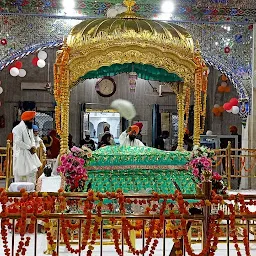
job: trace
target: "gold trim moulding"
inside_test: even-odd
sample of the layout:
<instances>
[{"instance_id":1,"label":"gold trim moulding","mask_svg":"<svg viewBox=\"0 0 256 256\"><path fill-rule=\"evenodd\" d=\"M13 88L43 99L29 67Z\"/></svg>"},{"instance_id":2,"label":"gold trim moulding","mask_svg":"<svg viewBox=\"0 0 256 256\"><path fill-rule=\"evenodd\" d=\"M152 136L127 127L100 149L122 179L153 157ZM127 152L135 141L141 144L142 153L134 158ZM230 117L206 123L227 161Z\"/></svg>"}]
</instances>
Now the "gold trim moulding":
<instances>
[{"instance_id":1,"label":"gold trim moulding","mask_svg":"<svg viewBox=\"0 0 256 256\"><path fill-rule=\"evenodd\" d=\"M170 170L168 169L182 170L187 171L187 167L184 165L131 165L123 166L125 165L120 166L116 166L89 166L85 168L88 170L122 170L133 169L150 170Z\"/></svg>"}]
</instances>

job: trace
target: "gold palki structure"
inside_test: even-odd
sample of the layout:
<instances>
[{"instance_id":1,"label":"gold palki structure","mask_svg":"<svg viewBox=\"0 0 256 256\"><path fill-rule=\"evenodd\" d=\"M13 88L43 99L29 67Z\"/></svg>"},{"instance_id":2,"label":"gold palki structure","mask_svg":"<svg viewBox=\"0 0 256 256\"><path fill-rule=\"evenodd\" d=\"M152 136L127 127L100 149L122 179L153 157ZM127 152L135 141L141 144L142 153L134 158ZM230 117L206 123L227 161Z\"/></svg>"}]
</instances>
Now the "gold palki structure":
<instances>
[{"instance_id":1,"label":"gold palki structure","mask_svg":"<svg viewBox=\"0 0 256 256\"><path fill-rule=\"evenodd\" d=\"M208 70L201 56L198 48L194 49L193 39L189 33L183 28L177 25L153 20L144 19L138 16L131 10L136 1L130 0L125 0L124 3L127 7L127 11L114 18L88 19L75 26L71 31L61 50L57 52L56 62L54 68L54 94L57 105L55 110L56 120L56 128L58 133L61 137L61 152L65 153L68 149L69 121L69 112L70 92L71 88L75 86L89 73L98 71L100 68L105 67L111 68L114 64L121 64L134 63L142 65L149 65L153 69L161 70L168 73L170 79L164 82L168 84L177 96L177 105L179 120L178 150L182 150L185 127L188 122L188 116L190 101L190 91L194 91L194 145L200 144L200 134L204 128L204 122L206 111L206 99Z\"/></svg>"}]
</instances>

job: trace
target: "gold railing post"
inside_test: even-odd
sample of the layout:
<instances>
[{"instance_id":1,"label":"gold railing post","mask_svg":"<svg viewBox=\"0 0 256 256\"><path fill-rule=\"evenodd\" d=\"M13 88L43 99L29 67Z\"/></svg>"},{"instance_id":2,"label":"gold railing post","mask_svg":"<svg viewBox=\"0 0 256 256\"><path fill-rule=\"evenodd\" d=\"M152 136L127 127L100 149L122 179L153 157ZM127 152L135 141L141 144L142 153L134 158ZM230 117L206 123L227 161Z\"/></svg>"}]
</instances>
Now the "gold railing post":
<instances>
[{"instance_id":1,"label":"gold railing post","mask_svg":"<svg viewBox=\"0 0 256 256\"><path fill-rule=\"evenodd\" d=\"M231 188L231 163L232 165L231 160L231 143L229 140L228 145L226 151L226 170L227 174L228 186L228 190L232 189Z\"/></svg>"},{"instance_id":2,"label":"gold railing post","mask_svg":"<svg viewBox=\"0 0 256 256\"><path fill-rule=\"evenodd\" d=\"M178 119L178 143L177 150L181 151L182 150L184 149L183 144L184 146L184 124L185 106L184 101L185 97L184 88L184 83L179 83L178 88L177 97L177 101Z\"/></svg>"}]
</instances>

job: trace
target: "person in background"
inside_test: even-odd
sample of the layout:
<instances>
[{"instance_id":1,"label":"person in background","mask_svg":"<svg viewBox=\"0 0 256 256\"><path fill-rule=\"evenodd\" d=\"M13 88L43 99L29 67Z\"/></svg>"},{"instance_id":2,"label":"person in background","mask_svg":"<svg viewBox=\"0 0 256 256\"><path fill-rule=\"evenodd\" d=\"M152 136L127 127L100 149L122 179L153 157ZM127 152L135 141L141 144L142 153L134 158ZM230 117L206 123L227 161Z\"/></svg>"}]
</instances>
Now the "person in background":
<instances>
[{"instance_id":1,"label":"person in background","mask_svg":"<svg viewBox=\"0 0 256 256\"><path fill-rule=\"evenodd\" d=\"M111 136L111 145L115 145L114 137L113 136L110 132L110 125L108 123L104 123L103 125L103 129L104 133L99 134L98 139L98 143L100 143L102 139L102 137L106 134L110 134Z\"/></svg>"},{"instance_id":2,"label":"person in background","mask_svg":"<svg viewBox=\"0 0 256 256\"><path fill-rule=\"evenodd\" d=\"M136 137L139 132L139 127L135 125L133 125L129 127L128 126L127 130L122 133L119 138L120 144L120 146L138 146L140 147L145 146L140 140L136 139Z\"/></svg>"},{"instance_id":3,"label":"person in background","mask_svg":"<svg viewBox=\"0 0 256 256\"><path fill-rule=\"evenodd\" d=\"M171 149L170 146L169 132L167 131L162 131L162 134L157 138L155 142L155 146L157 149L169 151Z\"/></svg>"},{"instance_id":4,"label":"person in background","mask_svg":"<svg viewBox=\"0 0 256 256\"><path fill-rule=\"evenodd\" d=\"M7 139L8 140L9 140L12 147L13 143L13 133L12 132L8 134ZM13 124L13 128L19 124L21 122L19 121L15 121Z\"/></svg>"},{"instance_id":5,"label":"person in background","mask_svg":"<svg viewBox=\"0 0 256 256\"><path fill-rule=\"evenodd\" d=\"M47 158L53 159L57 158L60 152L60 140L57 138L57 134L56 130L52 130L49 134L49 135L43 138L43 140L47 150Z\"/></svg>"},{"instance_id":6,"label":"person in background","mask_svg":"<svg viewBox=\"0 0 256 256\"><path fill-rule=\"evenodd\" d=\"M103 136L100 143L98 145L98 149L102 147L109 146L113 145L111 143L111 138L112 140L110 132L108 135L108 133L104 135Z\"/></svg>"},{"instance_id":7,"label":"person in background","mask_svg":"<svg viewBox=\"0 0 256 256\"><path fill-rule=\"evenodd\" d=\"M184 142L184 149L188 151L192 151L193 149L193 141L190 136L186 133L184 135L184 140L183 138Z\"/></svg>"},{"instance_id":8,"label":"person in background","mask_svg":"<svg viewBox=\"0 0 256 256\"><path fill-rule=\"evenodd\" d=\"M238 134L238 130L236 126L230 126L229 130L230 130L231 135L237 135L238 137L238 148L241 148L241 135ZM233 145L234 143L233 144L231 140L232 147L235 148L235 145Z\"/></svg>"},{"instance_id":9,"label":"person in background","mask_svg":"<svg viewBox=\"0 0 256 256\"><path fill-rule=\"evenodd\" d=\"M12 129L13 135L13 171L15 182L30 182L36 184L36 176L38 169L42 164L39 159L36 153L36 146L34 138L33 129L33 123L36 113L35 111L25 111L21 116L21 122L16 126Z\"/></svg>"},{"instance_id":10,"label":"person in background","mask_svg":"<svg viewBox=\"0 0 256 256\"><path fill-rule=\"evenodd\" d=\"M90 149L94 151L96 149L94 139L93 141L90 137L90 132L91 131L87 130L85 132L85 137L84 139L80 141L80 147L84 146L89 148Z\"/></svg>"},{"instance_id":11,"label":"person in background","mask_svg":"<svg viewBox=\"0 0 256 256\"><path fill-rule=\"evenodd\" d=\"M35 145L37 149L40 148L40 144L42 143L43 149L46 154L46 148L44 144L42 139L40 138L39 133L39 129L37 125L33 125L33 132L35 141Z\"/></svg>"},{"instance_id":12,"label":"person in background","mask_svg":"<svg viewBox=\"0 0 256 256\"><path fill-rule=\"evenodd\" d=\"M138 122L133 125L135 125L139 127L139 132L136 137L136 139L140 140L142 143L142 136L141 132L143 127L143 123L139 122Z\"/></svg>"},{"instance_id":13,"label":"person in background","mask_svg":"<svg viewBox=\"0 0 256 256\"><path fill-rule=\"evenodd\" d=\"M73 137L70 133L68 137L68 143L69 149L70 151L72 147L76 145L75 144L73 141Z\"/></svg>"}]
</instances>

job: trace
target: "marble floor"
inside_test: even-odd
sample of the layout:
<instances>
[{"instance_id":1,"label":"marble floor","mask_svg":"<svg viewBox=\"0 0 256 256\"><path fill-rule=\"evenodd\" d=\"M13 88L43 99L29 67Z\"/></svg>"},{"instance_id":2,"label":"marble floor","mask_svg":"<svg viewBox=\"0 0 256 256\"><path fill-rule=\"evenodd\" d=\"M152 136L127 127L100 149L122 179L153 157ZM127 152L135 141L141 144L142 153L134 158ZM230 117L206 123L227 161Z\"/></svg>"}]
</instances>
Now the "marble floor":
<instances>
[{"instance_id":1,"label":"marble floor","mask_svg":"<svg viewBox=\"0 0 256 256\"><path fill-rule=\"evenodd\" d=\"M44 252L46 249L46 238L45 234L37 234L37 244L36 249L34 248L35 240L33 235L28 235L31 237L31 241L26 253L27 256L45 256ZM165 252L163 250L163 239L160 239L154 255L160 256L169 256L173 243L171 239L166 239ZM215 255L218 256L223 256L228 255L233 256L237 255L235 250L233 244L230 245L229 255L226 248L226 244L220 243L217 251ZM117 255L115 250L114 245L103 245L103 254L101 255L108 256L112 256ZM60 246L59 255L62 256L66 256L75 255L68 252L67 251L64 246ZM15 250L13 255L15 255L17 248L19 240L19 235L15 234L14 239L14 246ZM195 253L201 253L201 244L193 244L193 248L195 249ZM250 246L251 250L251 255L256 255L256 243L252 244L251 242ZM100 246L96 246L93 252L93 256L100 256ZM8 238L8 243L10 249L12 246L12 235L9 231ZM137 238L136 243L136 248L142 248L142 240ZM1 238L0 245L0 256L4 255L2 239ZM130 253L128 253L128 249L125 245L125 251L124 256L133 255ZM244 250L241 250L242 255L246 255L245 254ZM243 244L241 244L239 248L243 249ZM86 255L85 251L80 255ZM73 248L76 248L75 244ZM148 253L144 254L148 256Z\"/></svg>"}]
</instances>

